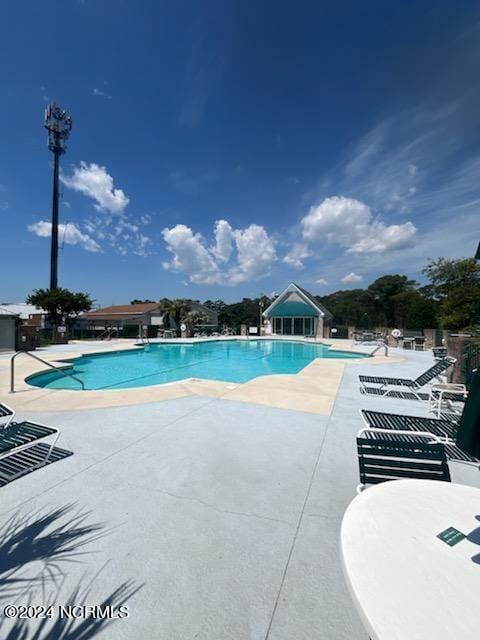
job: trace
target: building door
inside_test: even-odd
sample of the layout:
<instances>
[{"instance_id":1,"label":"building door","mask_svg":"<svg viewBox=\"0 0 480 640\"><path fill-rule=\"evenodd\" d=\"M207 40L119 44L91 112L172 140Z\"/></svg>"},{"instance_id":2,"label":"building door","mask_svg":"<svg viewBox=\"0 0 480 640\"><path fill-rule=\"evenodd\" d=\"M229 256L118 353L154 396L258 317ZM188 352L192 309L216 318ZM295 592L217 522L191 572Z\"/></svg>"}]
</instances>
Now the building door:
<instances>
[{"instance_id":1,"label":"building door","mask_svg":"<svg viewBox=\"0 0 480 640\"><path fill-rule=\"evenodd\" d=\"M293 330L294 335L304 335L304 331L303 329L304 323L304 319L302 318L294 318L293 326L294 332Z\"/></svg>"},{"instance_id":2,"label":"building door","mask_svg":"<svg viewBox=\"0 0 480 640\"><path fill-rule=\"evenodd\" d=\"M292 318L283 318L283 334L286 335L291 335L292 333Z\"/></svg>"}]
</instances>

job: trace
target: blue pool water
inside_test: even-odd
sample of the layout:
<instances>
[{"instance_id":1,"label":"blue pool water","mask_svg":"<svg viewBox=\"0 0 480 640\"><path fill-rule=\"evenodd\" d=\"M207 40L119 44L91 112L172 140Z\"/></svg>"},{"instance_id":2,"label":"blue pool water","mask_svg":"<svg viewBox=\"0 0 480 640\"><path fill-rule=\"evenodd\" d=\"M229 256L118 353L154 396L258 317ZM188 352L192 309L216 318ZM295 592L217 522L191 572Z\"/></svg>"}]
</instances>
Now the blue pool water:
<instances>
[{"instance_id":1,"label":"blue pool water","mask_svg":"<svg viewBox=\"0 0 480 640\"><path fill-rule=\"evenodd\" d=\"M316 358L342 358L347 359L367 357L361 354L329 350L325 345L275 340L237 340L182 344L153 344L127 351L85 356L71 362L73 366L66 371L83 380L86 390L115 389L149 386L191 378L197 378L242 383L259 376L283 373L297 373ZM62 389L81 389L78 382L55 371L51 371L27 377L27 383L35 386Z\"/></svg>"}]
</instances>

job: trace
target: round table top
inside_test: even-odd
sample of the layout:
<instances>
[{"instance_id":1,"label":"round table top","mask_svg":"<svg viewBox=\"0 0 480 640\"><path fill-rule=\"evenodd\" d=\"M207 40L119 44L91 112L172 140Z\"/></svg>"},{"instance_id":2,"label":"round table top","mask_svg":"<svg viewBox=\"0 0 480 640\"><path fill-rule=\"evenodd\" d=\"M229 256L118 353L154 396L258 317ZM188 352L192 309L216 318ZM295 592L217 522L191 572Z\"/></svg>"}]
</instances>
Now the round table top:
<instances>
[{"instance_id":1,"label":"round table top","mask_svg":"<svg viewBox=\"0 0 480 640\"><path fill-rule=\"evenodd\" d=\"M371 640L480 640L480 490L469 486L426 480L399 480L384 483L367 489L354 499L345 512L341 530L341 543L343 566L348 586ZM443 539L437 537L444 531Z\"/></svg>"}]
</instances>

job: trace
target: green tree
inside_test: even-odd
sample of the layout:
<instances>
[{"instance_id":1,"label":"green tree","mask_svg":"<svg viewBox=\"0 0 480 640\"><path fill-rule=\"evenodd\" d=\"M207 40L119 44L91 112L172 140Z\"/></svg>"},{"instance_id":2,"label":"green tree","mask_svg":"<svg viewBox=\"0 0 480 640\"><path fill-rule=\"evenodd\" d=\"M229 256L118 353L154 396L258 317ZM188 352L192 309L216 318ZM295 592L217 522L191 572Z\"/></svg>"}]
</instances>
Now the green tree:
<instances>
[{"instance_id":1,"label":"green tree","mask_svg":"<svg viewBox=\"0 0 480 640\"><path fill-rule=\"evenodd\" d=\"M477 304L480 299L480 267L473 258L450 260L439 258L430 261L423 271L431 283L429 291L433 299L439 301L439 321L443 328L453 330L460 330L473 326L475 321Z\"/></svg>"},{"instance_id":2,"label":"green tree","mask_svg":"<svg viewBox=\"0 0 480 640\"><path fill-rule=\"evenodd\" d=\"M89 294L81 292L72 292L64 288L58 288L56 289L36 289L28 297L26 302L43 309L47 312L52 326L52 336L55 341L56 328L63 322L68 325L72 326L80 313L88 311L92 308L93 302Z\"/></svg>"},{"instance_id":3,"label":"green tree","mask_svg":"<svg viewBox=\"0 0 480 640\"><path fill-rule=\"evenodd\" d=\"M165 314L168 327L164 324L165 328L170 328L170 316L174 319L178 336L180 333L180 325L187 319L187 315L191 312L192 300L188 299L176 299L172 300L163 298L159 303L160 305L160 311Z\"/></svg>"},{"instance_id":4,"label":"green tree","mask_svg":"<svg viewBox=\"0 0 480 640\"><path fill-rule=\"evenodd\" d=\"M437 327L437 302L426 298L418 289L413 291L404 291L393 296L394 310L394 321L393 325L402 329L421 330L428 328L432 329Z\"/></svg>"},{"instance_id":5,"label":"green tree","mask_svg":"<svg viewBox=\"0 0 480 640\"><path fill-rule=\"evenodd\" d=\"M396 296L405 292L413 292L417 283L406 276L397 274L395 275L386 275L379 278L369 285L368 290L372 297L375 318L378 325L392 327L395 323L395 304Z\"/></svg>"},{"instance_id":6,"label":"green tree","mask_svg":"<svg viewBox=\"0 0 480 640\"><path fill-rule=\"evenodd\" d=\"M140 300L142 299L140 299L135 299L130 302L131 305L142 304L152 303L152 304L156 301L148 299Z\"/></svg>"},{"instance_id":7,"label":"green tree","mask_svg":"<svg viewBox=\"0 0 480 640\"><path fill-rule=\"evenodd\" d=\"M317 296L318 301L326 307L332 314L334 318L334 322L339 325L362 327L364 313L369 316L369 324L376 324L377 319L374 316L374 301L372 295L367 291L363 289L353 289L351 290L340 290L326 296L321 297Z\"/></svg>"},{"instance_id":8,"label":"green tree","mask_svg":"<svg viewBox=\"0 0 480 640\"><path fill-rule=\"evenodd\" d=\"M243 298L241 302L226 305L219 313L219 323L224 324L237 331L242 324L258 326L260 319L260 303L262 303L262 310L265 310L271 302L270 298L266 296L252 299L250 298Z\"/></svg>"}]
</instances>

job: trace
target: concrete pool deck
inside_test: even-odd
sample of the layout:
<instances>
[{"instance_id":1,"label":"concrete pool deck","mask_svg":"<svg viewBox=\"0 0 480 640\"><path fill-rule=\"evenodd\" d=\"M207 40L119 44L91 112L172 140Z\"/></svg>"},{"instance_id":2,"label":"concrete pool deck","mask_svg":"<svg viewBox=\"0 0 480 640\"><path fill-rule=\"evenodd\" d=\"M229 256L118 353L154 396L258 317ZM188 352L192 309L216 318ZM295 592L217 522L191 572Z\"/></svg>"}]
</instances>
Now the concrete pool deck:
<instances>
[{"instance_id":1,"label":"concrete pool deck","mask_svg":"<svg viewBox=\"0 0 480 640\"><path fill-rule=\"evenodd\" d=\"M374 408L427 416L427 407L421 403L360 395L357 374L369 372L370 364L346 365L330 416L198 395L141 405L80 410L20 411L20 417L35 419L63 429L58 445L74 454L1 487L0 542L5 552L0 558L1 608L8 604L58 605L107 602L128 605L130 617L111 621L111 625L82 619L84 637L106 640L166 639L231 640L367 640L344 583L339 552L340 521L359 483L354 436L362 425L359 408ZM402 363L379 363L378 375L416 376L433 362L430 353L406 352ZM480 472L471 466L451 463L452 481L480 486ZM0 637L8 637L9 622L0 617ZM25 625L32 635L39 621L22 622L14 639ZM63 638L77 638L73 631Z\"/></svg>"},{"instance_id":2,"label":"concrete pool deck","mask_svg":"<svg viewBox=\"0 0 480 640\"><path fill-rule=\"evenodd\" d=\"M0 356L0 401L8 403L14 400L17 407L32 411L58 410L64 408L70 410L135 405L198 395L247 402L288 409L299 410L330 415L333 406L340 381L346 366L362 364L372 365L402 361L401 354L391 355L387 358L379 350L374 357L367 360L317 359L297 374L281 374L259 377L243 384L201 379L192 379L159 385L117 390L79 391L38 388L26 383L25 378L48 367L22 354L15 361L15 394L10 394L10 374L7 355ZM110 342L86 341L39 349L34 353L56 366L66 366L64 360L78 357L85 353L96 353L118 351L135 348L136 340L119 340ZM325 341L324 344L329 344L337 350L371 353L375 347L355 345L351 340Z\"/></svg>"}]
</instances>

